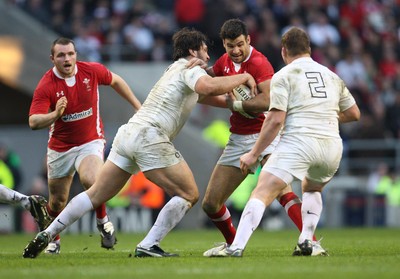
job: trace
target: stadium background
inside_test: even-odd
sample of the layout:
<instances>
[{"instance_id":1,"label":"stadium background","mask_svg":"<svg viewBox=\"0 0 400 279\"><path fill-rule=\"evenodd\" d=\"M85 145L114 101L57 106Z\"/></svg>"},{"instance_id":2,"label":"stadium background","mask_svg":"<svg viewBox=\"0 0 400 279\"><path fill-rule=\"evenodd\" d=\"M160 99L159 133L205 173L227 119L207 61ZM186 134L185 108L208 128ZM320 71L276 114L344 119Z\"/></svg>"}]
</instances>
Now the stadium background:
<instances>
[{"instance_id":1,"label":"stadium background","mask_svg":"<svg viewBox=\"0 0 400 279\"><path fill-rule=\"evenodd\" d=\"M181 26L193 26L205 32L210 38L210 52L212 61L224 52L217 32L225 20L234 17L242 18L248 25L253 45L268 57L277 72L283 65L280 56L280 36L287 26L294 24L302 26L309 31L313 44L313 58L337 72L346 82L356 97L362 112L362 118L359 123L343 126L341 130L346 146L343 161L338 174L327 188L324 195L325 207L322 225L327 227L350 226L400 226L398 218L390 221L387 213L400 207L400 199L397 205L389 206L384 197L375 195L368 182L381 163L386 164L393 175L398 176L400 168L400 145L398 141L400 134L400 2L395 0L371 0L349 1L307 0L300 1L236 0L118 0L114 1L94 0L52 0L0 0L0 142L20 156L22 179L19 190L29 193L34 179L41 171L48 135L47 130L31 131L27 124L27 115L33 90L43 74L51 65L49 58L49 46L54 39L61 35L73 38L77 44L80 59L102 62L126 79L141 101L169 63L171 59L171 34ZM219 155L220 149L202 137L202 131L216 119L228 120L229 112L199 105L175 143L193 169L201 193L203 193L212 169ZM107 88L103 88L101 106L108 142L110 143L119 125L124 124L131 115L131 108ZM206 226L204 215L198 203L179 226L185 228L196 228ZM9 214L7 218L1 217L2 232L19 228L12 220L13 209L1 205L1 209ZM135 209L131 217L134 222L139 211ZM283 214L284 226L291 226Z\"/></svg>"}]
</instances>

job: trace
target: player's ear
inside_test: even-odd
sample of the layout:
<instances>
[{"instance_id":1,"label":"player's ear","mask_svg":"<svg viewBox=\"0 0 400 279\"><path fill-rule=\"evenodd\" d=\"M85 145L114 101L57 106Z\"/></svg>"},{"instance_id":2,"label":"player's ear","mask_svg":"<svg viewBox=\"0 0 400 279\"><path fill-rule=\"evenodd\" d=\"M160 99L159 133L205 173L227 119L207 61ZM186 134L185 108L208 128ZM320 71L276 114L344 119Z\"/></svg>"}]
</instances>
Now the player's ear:
<instances>
[{"instance_id":1,"label":"player's ear","mask_svg":"<svg viewBox=\"0 0 400 279\"><path fill-rule=\"evenodd\" d=\"M287 55L286 49L283 47L281 49L281 55L283 60L285 61L285 58Z\"/></svg>"},{"instance_id":2,"label":"player's ear","mask_svg":"<svg viewBox=\"0 0 400 279\"><path fill-rule=\"evenodd\" d=\"M190 49L189 48L189 52L191 56L196 57L197 57L197 51Z\"/></svg>"}]
</instances>

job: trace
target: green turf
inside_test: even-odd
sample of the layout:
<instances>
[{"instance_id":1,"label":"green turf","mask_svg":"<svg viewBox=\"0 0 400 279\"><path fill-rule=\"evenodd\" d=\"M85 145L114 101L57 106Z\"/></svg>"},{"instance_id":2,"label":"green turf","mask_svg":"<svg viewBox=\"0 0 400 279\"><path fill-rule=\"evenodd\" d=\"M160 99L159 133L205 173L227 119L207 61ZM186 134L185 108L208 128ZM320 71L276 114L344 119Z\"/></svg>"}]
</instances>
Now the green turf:
<instances>
[{"instance_id":1,"label":"green turf","mask_svg":"<svg viewBox=\"0 0 400 279\"><path fill-rule=\"evenodd\" d=\"M0 278L52 278L56 279L95 278L144 278L148 279L169 278L209 278L216 279L279 278L316 278L323 279L372 278L376 279L391 278L400 278L400 229L360 229L318 229L318 236L323 236L322 246L330 252L330 257L292 257L291 254L299 233L293 229L275 232L258 231L254 233L242 258L203 258L202 253L213 245L214 241L222 241L221 237L215 230L187 231L176 230L170 233L161 245L167 251L180 253L180 258L131 258L135 245L143 238L142 234L118 234L118 243L115 250L105 250L100 248L98 235L83 234L79 235L62 235L62 253L57 256L41 254L35 259L22 259L22 251L27 243L35 235L0 235Z\"/></svg>"}]
</instances>

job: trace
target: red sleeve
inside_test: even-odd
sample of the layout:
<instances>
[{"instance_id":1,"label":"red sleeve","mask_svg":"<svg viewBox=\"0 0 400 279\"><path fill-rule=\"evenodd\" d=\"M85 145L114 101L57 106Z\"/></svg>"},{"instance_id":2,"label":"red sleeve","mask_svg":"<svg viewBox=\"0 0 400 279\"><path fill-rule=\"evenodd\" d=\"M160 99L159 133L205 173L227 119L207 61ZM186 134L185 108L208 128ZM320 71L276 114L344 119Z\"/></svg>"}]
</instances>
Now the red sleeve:
<instances>
[{"instance_id":1,"label":"red sleeve","mask_svg":"<svg viewBox=\"0 0 400 279\"><path fill-rule=\"evenodd\" d=\"M213 69L215 76L223 76L223 67L224 67L227 54L224 54L217 60L213 66Z\"/></svg>"},{"instance_id":2,"label":"red sleeve","mask_svg":"<svg viewBox=\"0 0 400 279\"><path fill-rule=\"evenodd\" d=\"M271 79L274 74L274 70L272 66L266 57L260 53L255 53L255 55L252 59L248 60L251 62L248 66L248 72L253 76L256 81L257 85L258 84L267 80Z\"/></svg>"},{"instance_id":3,"label":"red sleeve","mask_svg":"<svg viewBox=\"0 0 400 279\"><path fill-rule=\"evenodd\" d=\"M101 85L110 85L112 80L112 74L110 70L102 64L95 62L90 62L90 65L96 75L98 79L98 84Z\"/></svg>"},{"instance_id":4,"label":"red sleeve","mask_svg":"<svg viewBox=\"0 0 400 279\"><path fill-rule=\"evenodd\" d=\"M48 80L50 76L46 74L40 81L37 87L34 92L33 97L30 108L29 115L30 116L34 114L44 114L48 113L50 109L54 110L54 107L51 107L51 94L49 94L51 86L51 84Z\"/></svg>"}]
</instances>

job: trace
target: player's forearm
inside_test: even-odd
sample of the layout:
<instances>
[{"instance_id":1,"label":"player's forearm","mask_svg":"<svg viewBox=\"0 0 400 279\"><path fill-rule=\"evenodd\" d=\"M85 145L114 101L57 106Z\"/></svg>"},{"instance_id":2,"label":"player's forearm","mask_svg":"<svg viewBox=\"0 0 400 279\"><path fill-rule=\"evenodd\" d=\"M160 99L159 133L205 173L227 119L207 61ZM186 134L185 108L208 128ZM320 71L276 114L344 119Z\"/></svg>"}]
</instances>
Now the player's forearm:
<instances>
[{"instance_id":1,"label":"player's forearm","mask_svg":"<svg viewBox=\"0 0 400 279\"><path fill-rule=\"evenodd\" d=\"M32 130L36 130L46 128L53 124L59 117L59 116L56 111L54 111L47 114L35 114L30 116L29 119L29 125Z\"/></svg>"},{"instance_id":2,"label":"player's forearm","mask_svg":"<svg viewBox=\"0 0 400 279\"><path fill-rule=\"evenodd\" d=\"M133 92L129 89L121 89L123 90L119 91L116 90L119 95L129 102L136 111L140 109L141 105L141 103L136 97Z\"/></svg>"},{"instance_id":3,"label":"player's forearm","mask_svg":"<svg viewBox=\"0 0 400 279\"><path fill-rule=\"evenodd\" d=\"M346 110L342 112L339 112L339 122L341 123L345 123L353 121L358 121L360 118L360 111L357 105L355 103L353 106Z\"/></svg>"},{"instance_id":4,"label":"player's forearm","mask_svg":"<svg viewBox=\"0 0 400 279\"><path fill-rule=\"evenodd\" d=\"M220 95L232 91L232 89L240 85L246 83L251 82L254 87L256 83L250 74L240 74L232 76L217 77L213 78L207 75L200 78L197 82L195 88L195 90L198 94L210 96Z\"/></svg>"},{"instance_id":5,"label":"player's forearm","mask_svg":"<svg viewBox=\"0 0 400 279\"><path fill-rule=\"evenodd\" d=\"M259 113L263 112L268 111L269 101L265 95L264 93L260 93L253 98L252 99L243 101L243 107L244 111L252 113Z\"/></svg>"},{"instance_id":6,"label":"player's forearm","mask_svg":"<svg viewBox=\"0 0 400 279\"><path fill-rule=\"evenodd\" d=\"M281 127L277 126L272 127L271 125L267 125L265 128L263 125L262 131L261 129L259 137L257 140L250 153L257 157L269 146L278 134Z\"/></svg>"},{"instance_id":7,"label":"player's forearm","mask_svg":"<svg viewBox=\"0 0 400 279\"><path fill-rule=\"evenodd\" d=\"M261 130L258 138L250 153L258 157L272 142L276 137L279 133L282 126L284 122L285 117L285 113L281 111L278 112L274 111L270 111L265 119Z\"/></svg>"},{"instance_id":8,"label":"player's forearm","mask_svg":"<svg viewBox=\"0 0 400 279\"><path fill-rule=\"evenodd\" d=\"M115 74L114 79L114 80L111 86L120 96L126 100L137 110L141 107L141 103L140 102L132 91L127 83L120 77L116 75Z\"/></svg>"},{"instance_id":9,"label":"player's forearm","mask_svg":"<svg viewBox=\"0 0 400 279\"><path fill-rule=\"evenodd\" d=\"M227 108L227 104L224 95L220 95L216 96L201 96L199 99L198 103L221 108Z\"/></svg>"}]
</instances>

